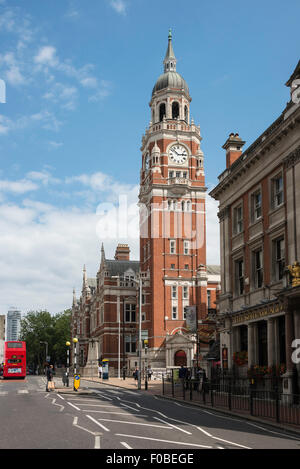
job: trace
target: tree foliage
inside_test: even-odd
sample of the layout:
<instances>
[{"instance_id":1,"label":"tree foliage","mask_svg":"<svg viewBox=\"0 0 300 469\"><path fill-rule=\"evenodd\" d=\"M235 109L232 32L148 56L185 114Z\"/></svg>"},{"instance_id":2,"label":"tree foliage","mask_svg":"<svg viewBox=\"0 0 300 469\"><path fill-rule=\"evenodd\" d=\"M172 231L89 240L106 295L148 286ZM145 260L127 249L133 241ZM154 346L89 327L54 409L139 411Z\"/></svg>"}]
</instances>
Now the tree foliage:
<instances>
[{"instance_id":1,"label":"tree foliage","mask_svg":"<svg viewBox=\"0 0 300 469\"><path fill-rule=\"evenodd\" d=\"M42 367L46 360L46 346L43 342L48 342L48 356L50 356L50 362L54 364L61 363L65 363L66 359L66 349L65 342L70 339L71 323L71 310L69 309L55 315L51 315L48 311L30 311L21 321L21 326L20 339L26 341L27 353L27 363L31 364L34 368Z\"/></svg>"}]
</instances>

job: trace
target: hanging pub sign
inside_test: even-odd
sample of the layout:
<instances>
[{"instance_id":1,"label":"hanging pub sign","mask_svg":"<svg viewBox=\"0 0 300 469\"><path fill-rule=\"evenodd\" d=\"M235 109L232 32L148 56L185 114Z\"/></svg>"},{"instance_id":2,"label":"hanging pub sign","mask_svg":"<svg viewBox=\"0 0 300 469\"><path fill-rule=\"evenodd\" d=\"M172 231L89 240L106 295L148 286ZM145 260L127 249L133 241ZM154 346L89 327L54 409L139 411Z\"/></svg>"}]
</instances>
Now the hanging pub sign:
<instances>
[{"instance_id":1,"label":"hanging pub sign","mask_svg":"<svg viewBox=\"0 0 300 469\"><path fill-rule=\"evenodd\" d=\"M228 349L227 347L223 347L222 350L222 368L224 369L228 369Z\"/></svg>"}]
</instances>

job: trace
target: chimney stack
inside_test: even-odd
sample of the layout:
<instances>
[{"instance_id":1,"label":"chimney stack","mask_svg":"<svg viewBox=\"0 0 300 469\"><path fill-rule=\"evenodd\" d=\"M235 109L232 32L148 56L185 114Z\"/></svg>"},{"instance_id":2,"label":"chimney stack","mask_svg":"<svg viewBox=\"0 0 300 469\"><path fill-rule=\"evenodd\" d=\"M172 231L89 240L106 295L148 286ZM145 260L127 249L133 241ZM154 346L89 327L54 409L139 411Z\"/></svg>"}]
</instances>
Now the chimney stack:
<instances>
[{"instance_id":1,"label":"chimney stack","mask_svg":"<svg viewBox=\"0 0 300 469\"><path fill-rule=\"evenodd\" d=\"M116 250L114 259L119 261L124 260L129 261L130 259L130 249L128 245L126 244L118 244Z\"/></svg>"},{"instance_id":2,"label":"chimney stack","mask_svg":"<svg viewBox=\"0 0 300 469\"><path fill-rule=\"evenodd\" d=\"M242 147L244 146L245 142L240 138L238 133L234 134L235 133L231 133L228 138L224 144L222 148L226 149L226 167L227 169L241 156L242 152Z\"/></svg>"}]
</instances>

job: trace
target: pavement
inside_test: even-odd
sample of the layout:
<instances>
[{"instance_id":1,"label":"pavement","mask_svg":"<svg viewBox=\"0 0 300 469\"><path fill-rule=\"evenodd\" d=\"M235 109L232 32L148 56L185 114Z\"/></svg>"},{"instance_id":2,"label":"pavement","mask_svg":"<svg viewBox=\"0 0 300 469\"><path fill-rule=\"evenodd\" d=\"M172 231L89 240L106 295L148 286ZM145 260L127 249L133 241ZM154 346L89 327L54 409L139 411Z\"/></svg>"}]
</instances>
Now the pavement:
<instances>
[{"instance_id":1,"label":"pavement","mask_svg":"<svg viewBox=\"0 0 300 469\"><path fill-rule=\"evenodd\" d=\"M162 380L152 380L148 381L148 388L149 389L145 390L145 382L146 381L142 380L141 385L141 390L138 390L137 383L135 379L129 377L124 380L121 378L114 377L107 379L93 378L85 377L81 377L81 385L77 392L87 392L82 387L85 381L112 386L124 388L130 390L136 390L138 393L143 391L152 395L160 395L162 392ZM73 380L70 376L69 387L63 386L61 378L54 378L56 391L63 392L73 392Z\"/></svg>"}]
</instances>

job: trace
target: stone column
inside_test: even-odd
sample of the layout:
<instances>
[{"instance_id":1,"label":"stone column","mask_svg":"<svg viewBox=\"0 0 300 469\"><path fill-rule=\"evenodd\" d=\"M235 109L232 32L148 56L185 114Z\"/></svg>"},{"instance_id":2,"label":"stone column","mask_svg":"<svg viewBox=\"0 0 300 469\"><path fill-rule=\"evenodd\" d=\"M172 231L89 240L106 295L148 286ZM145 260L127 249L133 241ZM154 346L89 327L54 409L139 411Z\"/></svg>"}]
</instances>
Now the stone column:
<instances>
[{"instance_id":1,"label":"stone column","mask_svg":"<svg viewBox=\"0 0 300 469\"><path fill-rule=\"evenodd\" d=\"M274 354L275 348L275 333L274 322L274 318L268 318L267 323L267 332L268 352L268 366L270 367L274 365L275 363L275 352Z\"/></svg>"},{"instance_id":2,"label":"stone column","mask_svg":"<svg viewBox=\"0 0 300 469\"><path fill-rule=\"evenodd\" d=\"M287 311L285 317L285 326L286 332L285 330L286 340L286 360L287 372L291 372L293 369L293 365L291 357L293 350L291 346L293 339L294 339L293 314L291 311Z\"/></svg>"},{"instance_id":3,"label":"stone column","mask_svg":"<svg viewBox=\"0 0 300 469\"><path fill-rule=\"evenodd\" d=\"M255 324L251 323L249 324L248 325L248 366L249 368L253 365L255 364L254 343L254 325Z\"/></svg>"}]
</instances>

